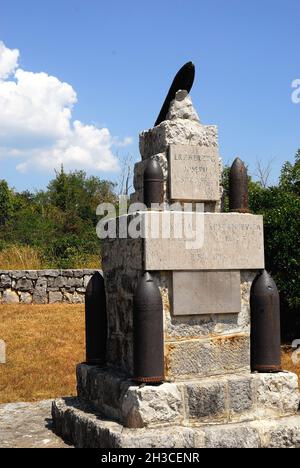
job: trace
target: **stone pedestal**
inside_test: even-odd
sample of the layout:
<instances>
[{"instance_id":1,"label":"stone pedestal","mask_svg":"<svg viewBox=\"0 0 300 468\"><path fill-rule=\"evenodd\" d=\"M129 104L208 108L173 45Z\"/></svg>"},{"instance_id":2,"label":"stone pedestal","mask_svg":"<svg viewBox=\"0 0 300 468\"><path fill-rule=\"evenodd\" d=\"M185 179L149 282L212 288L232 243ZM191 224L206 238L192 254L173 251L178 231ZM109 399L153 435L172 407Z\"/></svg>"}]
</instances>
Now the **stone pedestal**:
<instances>
[{"instance_id":1,"label":"stone pedestal","mask_svg":"<svg viewBox=\"0 0 300 468\"><path fill-rule=\"evenodd\" d=\"M132 196L132 201L143 201L143 171L148 157L160 161L164 174L164 203L177 202L180 208L187 201L193 204L190 212L186 212L182 218L187 225L194 226L196 238L192 240L185 230L181 237L173 235L178 227L179 209L171 214L165 205L161 211L140 211L117 219L117 238L102 240L102 257L108 314L107 369L81 365L77 367L78 398L58 401L53 403L53 417L57 432L81 447L257 447L300 446L300 428L298 379L293 373L250 374L250 288L257 273L264 268L263 227L262 217L249 214L221 213L220 163L216 126L202 126L188 96L184 101L172 102L168 120L140 135L141 162L136 165L134 183L136 191ZM158 386L138 386L133 383L133 296L139 279L145 271L150 271L160 289L163 301L165 383ZM139 224L142 236L135 238L118 234L132 223ZM194 210L195 203L202 204L203 213ZM169 235L164 237L165 227L170 227Z\"/></svg>"},{"instance_id":2,"label":"stone pedestal","mask_svg":"<svg viewBox=\"0 0 300 468\"><path fill-rule=\"evenodd\" d=\"M251 374L247 372L173 383L165 383L159 386L137 386L123 374L111 369L101 369L80 364L77 368L78 390L78 398L62 399L54 402L52 411L56 432L78 447L105 448L240 448L287 447L300 448L300 428L298 378L293 373L266 374Z\"/></svg>"},{"instance_id":3,"label":"stone pedestal","mask_svg":"<svg viewBox=\"0 0 300 468\"><path fill-rule=\"evenodd\" d=\"M214 247L209 245L197 250L185 250L184 239L122 239L110 240L103 243L103 260L109 316L108 364L132 375L133 370L132 323L132 307L133 295L139 278L145 269L150 270L160 288L163 300L165 355L165 373L167 381L181 378L198 377L221 374L225 372L238 372L250 369L250 309L249 302L250 288L257 271L249 268L264 268L261 231L257 240L250 233L251 239L248 252L244 246L244 253L249 258L247 270L231 270L241 266L243 257L237 247L227 251L227 259L216 254L216 258L225 270L199 271ZM181 272L198 281L199 275L207 273L214 287L212 272L218 273L220 286L228 277L228 270L232 271L235 282L228 290L223 302L214 305L214 297L218 292L208 284L208 292L211 291L212 300L210 305L208 297L200 312L195 311L195 300L187 301L184 312L175 312L176 298L182 291L174 288ZM258 226L261 227L261 218L249 215L225 214L207 214L201 216L208 217L215 216L221 220L243 218L246 226L248 217L252 220L258 218ZM191 290L193 282L189 279L189 289L186 296L197 294ZM232 301L238 309L234 313L231 309ZM258 255L250 255L255 248ZM217 266L210 262L210 268ZM173 246L178 243L177 248Z\"/></svg>"}]
</instances>

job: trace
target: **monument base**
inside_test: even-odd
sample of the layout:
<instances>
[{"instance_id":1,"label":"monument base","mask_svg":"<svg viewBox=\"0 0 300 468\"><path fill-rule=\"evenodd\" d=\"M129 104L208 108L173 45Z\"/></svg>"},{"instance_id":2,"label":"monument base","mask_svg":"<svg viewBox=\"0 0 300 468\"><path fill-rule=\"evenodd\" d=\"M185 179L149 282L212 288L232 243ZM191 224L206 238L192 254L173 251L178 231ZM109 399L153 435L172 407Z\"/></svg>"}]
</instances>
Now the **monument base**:
<instances>
[{"instance_id":1,"label":"monument base","mask_svg":"<svg viewBox=\"0 0 300 468\"><path fill-rule=\"evenodd\" d=\"M79 447L117 448L136 447L194 448L209 447L257 447L280 446L300 446L300 424L298 379L295 374L287 372L275 374L251 374L247 372L223 375L194 380L183 380L154 386L138 385L131 381L126 375L112 369L80 364L77 368L78 398L59 400L53 403L53 420L57 434Z\"/></svg>"},{"instance_id":2,"label":"monument base","mask_svg":"<svg viewBox=\"0 0 300 468\"><path fill-rule=\"evenodd\" d=\"M55 430L58 435L78 448L189 448L300 448L300 414L278 419L266 419L232 424L206 425L198 428L194 427L172 426L172 430L168 427L163 427L136 429L125 428L119 423L104 419L98 414L93 412L92 408L85 402L77 398L54 401L52 411Z\"/></svg>"}]
</instances>

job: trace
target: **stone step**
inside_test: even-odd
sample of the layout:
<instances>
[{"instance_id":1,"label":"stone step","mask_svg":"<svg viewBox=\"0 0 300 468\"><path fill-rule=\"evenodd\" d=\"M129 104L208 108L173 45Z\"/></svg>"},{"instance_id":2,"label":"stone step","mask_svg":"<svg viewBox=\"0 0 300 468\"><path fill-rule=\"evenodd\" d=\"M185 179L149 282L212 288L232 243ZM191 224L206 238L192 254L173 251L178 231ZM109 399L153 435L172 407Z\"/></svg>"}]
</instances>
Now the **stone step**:
<instances>
[{"instance_id":1,"label":"stone step","mask_svg":"<svg viewBox=\"0 0 300 468\"><path fill-rule=\"evenodd\" d=\"M55 432L66 441L79 448L300 448L300 413L294 416L270 420L261 419L257 421L215 425L205 425L201 427L185 427L181 425L173 426L171 432L169 427L164 427L136 429L124 428L121 424L103 419L100 415L94 413L90 405L77 398L55 400L52 407L52 414Z\"/></svg>"},{"instance_id":2,"label":"stone step","mask_svg":"<svg viewBox=\"0 0 300 468\"><path fill-rule=\"evenodd\" d=\"M275 374L256 374L244 373L171 383L164 383L158 386L140 386L136 385L124 375L109 369L102 369L82 364L77 367L78 397L89 402L95 410L107 418L116 420L126 427L133 428L154 427L164 425L200 426L209 423L230 423L255 420L259 418L269 419L293 415L297 413L299 406L300 396L298 388L298 379L295 374L287 372Z\"/></svg>"}]
</instances>

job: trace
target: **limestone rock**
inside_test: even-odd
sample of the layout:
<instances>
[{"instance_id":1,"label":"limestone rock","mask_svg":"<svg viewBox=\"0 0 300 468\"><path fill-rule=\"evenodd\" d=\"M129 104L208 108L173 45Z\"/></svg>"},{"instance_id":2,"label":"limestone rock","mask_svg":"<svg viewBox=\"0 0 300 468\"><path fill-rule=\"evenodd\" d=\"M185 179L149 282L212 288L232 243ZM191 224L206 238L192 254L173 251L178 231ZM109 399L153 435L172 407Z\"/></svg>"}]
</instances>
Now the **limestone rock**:
<instances>
[{"instance_id":1,"label":"limestone rock","mask_svg":"<svg viewBox=\"0 0 300 468\"><path fill-rule=\"evenodd\" d=\"M26 270L12 270L11 272L11 276L12 278L17 280L23 278L27 277L26 276Z\"/></svg>"},{"instance_id":2,"label":"limestone rock","mask_svg":"<svg viewBox=\"0 0 300 468\"><path fill-rule=\"evenodd\" d=\"M28 292L21 292L20 295L20 303L27 304L31 304L33 300L32 295Z\"/></svg>"},{"instance_id":3,"label":"limestone rock","mask_svg":"<svg viewBox=\"0 0 300 468\"><path fill-rule=\"evenodd\" d=\"M103 274L104 273L100 270L92 269L84 269L83 271L83 275L88 275L92 276L97 272L99 272L102 276Z\"/></svg>"},{"instance_id":4,"label":"limestone rock","mask_svg":"<svg viewBox=\"0 0 300 468\"><path fill-rule=\"evenodd\" d=\"M223 426L208 427L205 431L205 447L208 448L261 448L261 443L258 431L255 429L244 425L238 426L227 426L223 425Z\"/></svg>"},{"instance_id":5,"label":"limestone rock","mask_svg":"<svg viewBox=\"0 0 300 468\"><path fill-rule=\"evenodd\" d=\"M56 433L60 435L66 440L70 441L79 448L188 448L300 448L300 415L270 420L260 420L252 422L244 422L233 424L212 425L208 424L201 427L186 427L178 425L138 429L125 428L119 423L104 419L98 413L94 413L90 405L84 401L76 398L53 401L52 414Z\"/></svg>"},{"instance_id":6,"label":"limestone rock","mask_svg":"<svg viewBox=\"0 0 300 468\"><path fill-rule=\"evenodd\" d=\"M170 144L193 145L199 145L207 147L218 147L218 132L216 126L211 126L203 125L195 121L183 119L178 119L174 120L166 120L156 127L140 133L140 152L144 160L156 154L165 152Z\"/></svg>"},{"instance_id":7,"label":"limestone rock","mask_svg":"<svg viewBox=\"0 0 300 468\"><path fill-rule=\"evenodd\" d=\"M85 299L85 298L84 294L81 294L75 291L74 293L66 292L63 293L63 301L71 304L80 304L84 303Z\"/></svg>"},{"instance_id":8,"label":"limestone rock","mask_svg":"<svg viewBox=\"0 0 300 468\"><path fill-rule=\"evenodd\" d=\"M38 271L36 270L30 270L26 271L26 278L30 280L37 280L38 278Z\"/></svg>"},{"instance_id":9,"label":"limestone rock","mask_svg":"<svg viewBox=\"0 0 300 468\"><path fill-rule=\"evenodd\" d=\"M88 288L87 287L92 277L92 275L85 275L84 278L84 284L83 282L84 288Z\"/></svg>"},{"instance_id":10,"label":"limestone rock","mask_svg":"<svg viewBox=\"0 0 300 468\"><path fill-rule=\"evenodd\" d=\"M73 398L54 401L52 408L52 414L56 433L60 435L67 440L71 440L77 448L151 448L155 447L164 448L193 448L196 439L195 433L192 429L178 426L173 426L172 431L167 427L151 429L127 429L115 422L102 419L99 415L93 414L92 409L86 402ZM196 440L201 440L198 436Z\"/></svg>"},{"instance_id":11,"label":"limestone rock","mask_svg":"<svg viewBox=\"0 0 300 468\"><path fill-rule=\"evenodd\" d=\"M73 274L74 278L82 278L83 276L83 270L73 270Z\"/></svg>"},{"instance_id":12,"label":"limestone rock","mask_svg":"<svg viewBox=\"0 0 300 468\"><path fill-rule=\"evenodd\" d=\"M267 431L267 437L269 440L269 448L300 448L300 434L299 415L291 418L286 418L281 420L281 425L271 424Z\"/></svg>"},{"instance_id":13,"label":"limestone rock","mask_svg":"<svg viewBox=\"0 0 300 468\"><path fill-rule=\"evenodd\" d=\"M3 293L2 302L5 304L10 304L19 303L19 298L18 293L10 289L6 289Z\"/></svg>"},{"instance_id":14,"label":"limestone rock","mask_svg":"<svg viewBox=\"0 0 300 468\"><path fill-rule=\"evenodd\" d=\"M228 392L230 409L233 414L237 413L241 413L245 411L248 411L253 408L254 401L253 396L253 390L252 379L249 377L244 377L231 377L228 382Z\"/></svg>"},{"instance_id":15,"label":"limestone rock","mask_svg":"<svg viewBox=\"0 0 300 468\"><path fill-rule=\"evenodd\" d=\"M285 373L269 374L254 374L257 382L257 403L260 408L260 412L264 414L268 411L276 413L280 412L285 415L291 414L295 414L299 408L300 396L298 386L298 379L297 375L289 372Z\"/></svg>"},{"instance_id":16,"label":"limestone rock","mask_svg":"<svg viewBox=\"0 0 300 468\"><path fill-rule=\"evenodd\" d=\"M32 290L33 286L33 285L32 281L26 278L22 278L18 280L16 284L15 289L19 291L23 291L27 292Z\"/></svg>"},{"instance_id":17,"label":"limestone rock","mask_svg":"<svg viewBox=\"0 0 300 468\"><path fill-rule=\"evenodd\" d=\"M226 390L225 381L221 381L210 384L202 385L198 383L193 384L193 383L187 385L187 402L190 418L199 420L207 418L216 417L223 418L226 408Z\"/></svg>"},{"instance_id":18,"label":"limestone rock","mask_svg":"<svg viewBox=\"0 0 300 468\"><path fill-rule=\"evenodd\" d=\"M125 426L133 428L139 428L147 426L153 422L164 424L171 423L180 423L183 418L183 405L180 392L175 384L166 383L158 387L147 386L138 388L132 387L129 389L123 400L122 413Z\"/></svg>"},{"instance_id":19,"label":"limestone rock","mask_svg":"<svg viewBox=\"0 0 300 468\"><path fill-rule=\"evenodd\" d=\"M53 278L53 280L49 281L48 279L48 285L52 287L61 288L65 286L67 282L67 280L66 278L62 276L58 276L58 277Z\"/></svg>"},{"instance_id":20,"label":"limestone rock","mask_svg":"<svg viewBox=\"0 0 300 468\"><path fill-rule=\"evenodd\" d=\"M33 294L33 302L39 304L44 304L48 302L47 291L47 279L45 278L39 278L36 283L35 288Z\"/></svg>"},{"instance_id":21,"label":"limestone rock","mask_svg":"<svg viewBox=\"0 0 300 468\"><path fill-rule=\"evenodd\" d=\"M215 339L207 340L191 340L166 343L166 349L165 353L167 364L167 378L191 378L199 376L210 376L224 374L228 372L239 372L249 370L250 366L250 337L245 334L220 337Z\"/></svg>"},{"instance_id":22,"label":"limestone rock","mask_svg":"<svg viewBox=\"0 0 300 468\"><path fill-rule=\"evenodd\" d=\"M187 119L193 121L200 122L199 116L193 106L191 98L186 90L181 90L176 93L175 99L171 102L168 114L167 115L166 120Z\"/></svg>"},{"instance_id":23,"label":"limestone rock","mask_svg":"<svg viewBox=\"0 0 300 468\"><path fill-rule=\"evenodd\" d=\"M49 304L59 303L62 302L63 298L63 294L61 292L57 291L58 292L49 292Z\"/></svg>"},{"instance_id":24,"label":"limestone rock","mask_svg":"<svg viewBox=\"0 0 300 468\"><path fill-rule=\"evenodd\" d=\"M6 274L1 274L0 279L0 287L4 289L6 288L10 288L12 284L12 281L10 276Z\"/></svg>"},{"instance_id":25,"label":"limestone rock","mask_svg":"<svg viewBox=\"0 0 300 468\"><path fill-rule=\"evenodd\" d=\"M74 275L74 270L68 269L69 270L65 269L67 270L62 270L61 273L62 274L66 277L73 277Z\"/></svg>"},{"instance_id":26,"label":"limestone rock","mask_svg":"<svg viewBox=\"0 0 300 468\"><path fill-rule=\"evenodd\" d=\"M83 278L81 277L71 277L73 278L68 278L66 285L67 288L79 288L83 286Z\"/></svg>"},{"instance_id":27,"label":"limestone rock","mask_svg":"<svg viewBox=\"0 0 300 468\"><path fill-rule=\"evenodd\" d=\"M61 271L61 270L50 269L48 270L39 270L38 273L38 277L46 276L47 277L56 277L60 275Z\"/></svg>"}]
</instances>

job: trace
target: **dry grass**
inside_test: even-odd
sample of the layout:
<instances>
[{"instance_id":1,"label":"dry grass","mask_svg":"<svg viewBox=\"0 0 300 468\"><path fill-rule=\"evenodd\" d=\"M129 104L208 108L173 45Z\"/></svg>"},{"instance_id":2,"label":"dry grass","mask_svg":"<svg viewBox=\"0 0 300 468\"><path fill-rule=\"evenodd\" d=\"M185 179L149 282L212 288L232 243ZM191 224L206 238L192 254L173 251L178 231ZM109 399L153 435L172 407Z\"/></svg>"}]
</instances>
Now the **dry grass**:
<instances>
[{"instance_id":1,"label":"dry grass","mask_svg":"<svg viewBox=\"0 0 300 468\"><path fill-rule=\"evenodd\" d=\"M5 403L17 401L34 401L76 394L75 365L84 360L84 305L75 305L57 304L55 305L0 305L0 338L7 343L7 364L0 366L0 403ZM300 365L294 366L291 358L292 349L284 346L282 356L282 364L284 369L297 373L300 378Z\"/></svg>"},{"instance_id":2,"label":"dry grass","mask_svg":"<svg viewBox=\"0 0 300 468\"><path fill-rule=\"evenodd\" d=\"M53 265L44 261L38 249L28 246L11 245L0 252L0 264L2 270L37 270L46 268L55 268L58 266L54 263ZM97 269L101 268L101 262L99 254L93 254L87 255L79 255L73 259L72 263L67 268L82 269Z\"/></svg>"},{"instance_id":3,"label":"dry grass","mask_svg":"<svg viewBox=\"0 0 300 468\"><path fill-rule=\"evenodd\" d=\"M76 394L75 373L75 364L84 360L84 305L73 305L59 304L57 305L0 305L0 338L6 342L7 348L7 364L0 366L0 403L19 401L34 401L61 396L72 395Z\"/></svg>"},{"instance_id":4,"label":"dry grass","mask_svg":"<svg viewBox=\"0 0 300 468\"><path fill-rule=\"evenodd\" d=\"M74 267L74 268L79 269L100 269L101 267L101 260L99 254L91 254L89 255L85 255L81 260L80 258L76 259L76 263Z\"/></svg>"},{"instance_id":5,"label":"dry grass","mask_svg":"<svg viewBox=\"0 0 300 468\"><path fill-rule=\"evenodd\" d=\"M299 390L300 388L300 363L297 365L293 364L292 359L292 355L293 351L292 351L291 347L285 346L282 349L282 365L283 369L289 371L293 372L297 374L299 378Z\"/></svg>"},{"instance_id":6,"label":"dry grass","mask_svg":"<svg viewBox=\"0 0 300 468\"><path fill-rule=\"evenodd\" d=\"M0 252L0 264L2 270L19 270L30 269L37 270L42 268L42 261L38 250L29 246L11 246Z\"/></svg>"}]
</instances>

